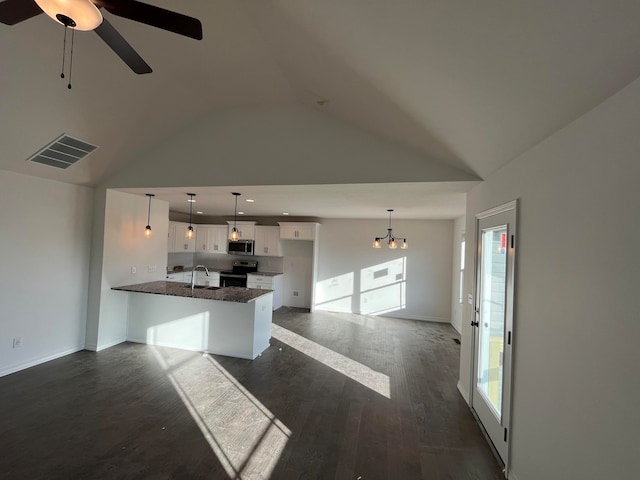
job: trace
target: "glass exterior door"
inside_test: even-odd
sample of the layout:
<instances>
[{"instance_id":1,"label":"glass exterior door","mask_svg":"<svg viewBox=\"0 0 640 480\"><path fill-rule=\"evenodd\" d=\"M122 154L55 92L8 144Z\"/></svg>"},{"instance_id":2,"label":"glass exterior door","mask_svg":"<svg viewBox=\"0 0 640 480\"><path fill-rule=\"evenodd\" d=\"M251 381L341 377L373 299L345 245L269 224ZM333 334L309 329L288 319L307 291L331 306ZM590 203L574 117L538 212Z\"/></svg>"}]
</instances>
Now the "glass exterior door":
<instances>
[{"instance_id":1,"label":"glass exterior door","mask_svg":"<svg viewBox=\"0 0 640 480\"><path fill-rule=\"evenodd\" d=\"M474 330L474 381L472 397L472 406L503 462L507 462L511 374L514 276L515 258L515 203L512 208L490 214L477 219L477 246L475 300L474 316L472 323Z\"/></svg>"},{"instance_id":2,"label":"glass exterior door","mask_svg":"<svg viewBox=\"0 0 640 480\"><path fill-rule=\"evenodd\" d=\"M501 418L502 397L504 370L503 360L504 350L506 279L506 268L507 264L506 245L507 229L506 225L482 231L481 242L482 247L481 264L481 286L479 302L479 315L480 319L478 327L479 344L478 349L478 371L476 388L490 407L497 420Z\"/></svg>"}]
</instances>

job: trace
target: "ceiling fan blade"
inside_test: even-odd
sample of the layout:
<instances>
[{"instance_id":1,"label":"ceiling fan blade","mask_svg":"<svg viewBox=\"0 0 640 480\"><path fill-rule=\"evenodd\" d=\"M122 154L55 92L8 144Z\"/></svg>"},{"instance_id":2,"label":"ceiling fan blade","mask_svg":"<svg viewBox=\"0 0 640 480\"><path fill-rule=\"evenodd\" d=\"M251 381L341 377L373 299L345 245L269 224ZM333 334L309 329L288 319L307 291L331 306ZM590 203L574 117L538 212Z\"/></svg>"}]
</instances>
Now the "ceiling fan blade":
<instances>
[{"instance_id":1,"label":"ceiling fan blade","mask_svg":"<svg viewBox=\"0 0 640 480\"><path fill-rule=\"evenodd\" d=\"M182 35L199 40L203 39L202 30L202 24L198 19L158 7L133 0L91 0L98 6L103 7L112 14Z\"/></svg>"},{"instance_id":2,"label":"ceiling fan blade","mask_svg":"<svg viewBox=\"0 0 640 480\"><path fill-rule=\"evenodd\" d=\"M153 72L151 68L130 45L104 17L103 22L94 30L111 49L137 74L144 74Z\"/></svg>"},{"instance_id":3,"label":"ceiling fan blade","mask_svg":"<svg viewBox=\"0 0 640 480\"><path fill-rule=\"evenodd\" d=\"M14 25L21 22L43 13L39 6L32 0L4 0L0 5L0 23L8 25Z\"/></svg>"}]
</instances>

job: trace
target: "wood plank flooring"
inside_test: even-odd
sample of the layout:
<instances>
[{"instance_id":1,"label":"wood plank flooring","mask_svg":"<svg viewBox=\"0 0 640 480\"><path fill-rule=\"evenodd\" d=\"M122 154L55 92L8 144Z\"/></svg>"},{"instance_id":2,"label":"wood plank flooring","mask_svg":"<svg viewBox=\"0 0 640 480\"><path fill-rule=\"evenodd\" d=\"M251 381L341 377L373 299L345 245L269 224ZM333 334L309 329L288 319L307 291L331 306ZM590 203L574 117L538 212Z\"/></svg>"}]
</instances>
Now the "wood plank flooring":
<instances>
[{"instance_id":1,"label":"wood plank flooring","mask_svg":"<svg viewBox=\"0 0 640 480\"><path fill-rule=\"evenodd\" d=\"M127 343L99 352L79 352L0 379L0 479L362 479L498 480L504 476L464 401L456 390L459 350L456 331L449 325L377 317L319 312L311 314L301 309L283 308L275 312L272 346L254 361Z\"/></svg>"}]
</instances>

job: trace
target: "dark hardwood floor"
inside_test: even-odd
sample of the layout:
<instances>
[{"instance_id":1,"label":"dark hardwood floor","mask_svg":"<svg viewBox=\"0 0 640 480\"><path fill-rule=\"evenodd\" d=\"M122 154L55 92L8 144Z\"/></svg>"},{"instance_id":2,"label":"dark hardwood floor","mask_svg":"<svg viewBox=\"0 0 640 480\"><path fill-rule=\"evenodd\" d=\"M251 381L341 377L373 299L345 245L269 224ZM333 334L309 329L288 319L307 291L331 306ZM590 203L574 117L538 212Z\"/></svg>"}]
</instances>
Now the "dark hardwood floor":
<instances>
[{"instance_id":1,"label":"dark hardwood floor","mask_svg":"<svg viewBox=\"0 0 640 480\"><path fill-rule=\"evenodd\" d=\"M456 390L459 350L456 331L449 325L366 316L309 312L284 307L275 313L272 346L254 361L127 343L99 352L79 352L0 379L0 478L5 479L356 479L368 480L381 479L502 479L501 471L463 399Z\"/></svg>"}]
</instances>

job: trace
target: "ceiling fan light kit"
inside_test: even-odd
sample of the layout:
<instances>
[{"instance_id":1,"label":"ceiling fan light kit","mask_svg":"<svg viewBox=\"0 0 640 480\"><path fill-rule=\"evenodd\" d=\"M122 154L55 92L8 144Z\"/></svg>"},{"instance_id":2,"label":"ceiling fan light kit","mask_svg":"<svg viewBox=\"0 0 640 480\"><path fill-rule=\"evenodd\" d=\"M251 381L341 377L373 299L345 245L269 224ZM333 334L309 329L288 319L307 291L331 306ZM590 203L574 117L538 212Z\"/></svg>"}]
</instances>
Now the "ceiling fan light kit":
<instances>
[{"instance_id":1,"label":"ceiling fan light kit","mask_svg":"<svg viewBox=\"0 0 640 480\"><path fill-rule=\"evenodd\" d=\"M134 0L33 0L5 0L0 2L0 24L15 25L39 15L44 11L53 20L65 26L65 46L66 44L66 29L85 31L93 30L136 74L152 73L152 69L135 50L102 15L101 8L111 14L198 40L203 39L201 23L198 19ZM64 67L64 51L63 53L63 69Z\"/></svg>"},{"instance_id":2,"label":"ceiling fan light kit","mask_svg":"<svg viewBox=\"0 0 640 480\"><path fill-rule=\"evenodd\" d=\"M102 15L97 7L89 0L34 0L47 16L67 27L82 31L88 31L93 30L99 26L103 20Z\"/></svg>"}]
</instances>

